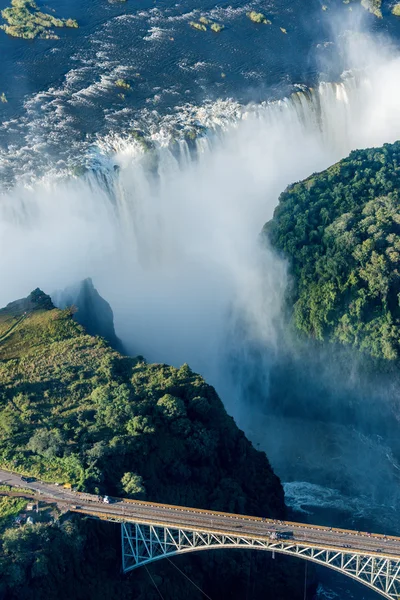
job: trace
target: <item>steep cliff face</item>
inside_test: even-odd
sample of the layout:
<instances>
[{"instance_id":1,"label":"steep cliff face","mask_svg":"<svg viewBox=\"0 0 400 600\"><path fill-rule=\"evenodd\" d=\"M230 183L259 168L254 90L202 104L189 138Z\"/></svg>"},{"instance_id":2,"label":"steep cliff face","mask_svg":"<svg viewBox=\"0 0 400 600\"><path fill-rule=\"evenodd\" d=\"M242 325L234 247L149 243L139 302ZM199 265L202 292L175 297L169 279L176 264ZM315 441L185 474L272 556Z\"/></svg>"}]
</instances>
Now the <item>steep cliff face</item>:
<instances>
[{"instance_id":1,"label":"steep cliff face","mask_svg":"<svg viewBox=\"0 0 400 600\"><path fill-rule=\"evenodd\" d=\"M70 310L56 310L42 293L34 292L43 301L33 304L34 308L23 313L13 304L0 312L0 325L7 321L8 333L0 342L0 465L52 481L69 481L83 489L200 507L279 517L285 513L283 490L264 453L256 451L226 412L214 389L185 365L178 369L164 365L153 365L121 355L99 338L88 335L74 320ZM9 542L10 533L3 536L4 559L0 563L3 583L9 598L50 598L42 573L36 565L37 553L43 553L43 573L51 571L52 558L45 543L46 535L71 555L72 565L67 574L80 582L74 598L117 598L117 588L122 585L126 598L152 598L153 591L146 572L122 580L118 574L118 555L113 549L111 575L109 566L96 574L103 586L94 577L95 568L90 559L85 567L86 552L94 552L98 563L104 565L110 551L108 544L103 547L97 543L95 551L87 546L94 531L78 522L76 537L82 536L81 543L75 545L68 530L59 535L39 528L35 533L23 531L15 544ZM184 558L180 563L213 598L243 598L252 578L251 598L301 598L295 567L287 581L281 566L272 568L265 555L254 557L246 553L220 552ZM157 567L157 581L164 584L162 593L165 598L201 598L201 594L168 564ZM57 598L65 598L71 582L63 583L63 570L52 569ZM100 528L95 535L102 536L104 529ZM15 578L15 564L21 569Z\"/></svg>"},{"instance_id":2,"label":"steep cliff face","mask_svg":"<svg viewBox=\"0 0 400 600\"><path fill-rule=\"evenodd\" d=\"M63 309L73 305L77 310L73 317L77 322L83 326L88 334L102 337L108 341L112 347L119 351L123 351L122 343L118 338L115 333L113 312L109 304L98 292L94 286L90 277L78 283L58 291L52 293L52 299L56 307Z\"/></svg>"}]
</instances>

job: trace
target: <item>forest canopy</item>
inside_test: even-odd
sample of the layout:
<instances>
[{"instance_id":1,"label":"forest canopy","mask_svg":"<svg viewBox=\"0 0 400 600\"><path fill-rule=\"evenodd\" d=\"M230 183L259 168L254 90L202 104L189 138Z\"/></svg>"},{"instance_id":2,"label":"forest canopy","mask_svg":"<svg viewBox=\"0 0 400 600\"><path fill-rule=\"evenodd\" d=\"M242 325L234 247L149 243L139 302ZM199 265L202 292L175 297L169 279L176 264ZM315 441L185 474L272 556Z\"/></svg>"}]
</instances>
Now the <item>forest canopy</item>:
<instances>
[{"instance_id":1,"label":"forest canopy","mask_svg":"<svg viewBox=\"0 0 400 600\"><path fill-rule=\"evenodd\" d=\"M263 229L273 246L289 260L293 283L288 298L294 324L298 330L319 340L330 340L348 344L375 357L393 360L398 358L400 350L400 279L399 274L400 232L399 188L400 184L400 141L382 147L352 152L348 157L324 171L288 187L281 195L272 220Z\"/></svg>"}]
</instances>

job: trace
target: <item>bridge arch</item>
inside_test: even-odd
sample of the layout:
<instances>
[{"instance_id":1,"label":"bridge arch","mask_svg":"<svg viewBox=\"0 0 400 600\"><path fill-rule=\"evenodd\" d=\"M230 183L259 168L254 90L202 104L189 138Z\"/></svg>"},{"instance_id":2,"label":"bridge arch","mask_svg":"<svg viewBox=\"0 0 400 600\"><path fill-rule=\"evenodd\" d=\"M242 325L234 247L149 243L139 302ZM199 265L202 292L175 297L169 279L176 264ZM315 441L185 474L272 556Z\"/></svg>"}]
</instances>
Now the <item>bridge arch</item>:
<instances>
[{"instance_id":1,"label":"bridge arch","mask_svg":"<svg viewBox=\"0 0 400 600\"><path fill-rule=\"evenodd\" d=\"M126 522L122 524L122 556L124 573L161 559L187 553L215 549L243 549L262 550L300 558L325 566L343 574L363 584L386 598L393 600L400 600L400 559L389 555L363 552L350 549L343 549L313 544L302 543L297 540L273 540L267 537L253 537L236 533L228 534L223 532Z\"/></svg>"}]
</instances>

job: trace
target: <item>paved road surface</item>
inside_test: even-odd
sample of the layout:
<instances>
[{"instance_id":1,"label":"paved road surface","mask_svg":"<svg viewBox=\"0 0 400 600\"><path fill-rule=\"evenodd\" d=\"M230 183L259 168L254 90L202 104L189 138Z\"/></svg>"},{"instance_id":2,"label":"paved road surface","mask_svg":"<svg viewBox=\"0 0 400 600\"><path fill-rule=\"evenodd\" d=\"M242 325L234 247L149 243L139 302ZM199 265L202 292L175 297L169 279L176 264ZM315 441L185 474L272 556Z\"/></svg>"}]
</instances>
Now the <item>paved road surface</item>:
<instances>
[{"instance_id":1,"label":"paved road surface","mask_svg":"<svg viewBox=\"0 0 400 600\"><path fill-rule=\"evenodd\" d=\"M38 481L26 482L18 475L0 470L0 481L14 488L13 492L24 496L24 491L18 491L18 487L30 488L32 497L55 503L61 508L106 520L131 521L157 525L166 525L206 531L215 531L254 537L270 537L271 533L288 537L287 542L291 544L294 540L306 544L341 549L346 549L350 552L371 553L400 559L400 538L388 536L328 528L306 524L274 521L274 520L178 507L153 503L119 499L107 505L94 495L77 493L52 484L42 483ZM285 541L283 536L280 541Z\"/></svg>"}]
</instances>

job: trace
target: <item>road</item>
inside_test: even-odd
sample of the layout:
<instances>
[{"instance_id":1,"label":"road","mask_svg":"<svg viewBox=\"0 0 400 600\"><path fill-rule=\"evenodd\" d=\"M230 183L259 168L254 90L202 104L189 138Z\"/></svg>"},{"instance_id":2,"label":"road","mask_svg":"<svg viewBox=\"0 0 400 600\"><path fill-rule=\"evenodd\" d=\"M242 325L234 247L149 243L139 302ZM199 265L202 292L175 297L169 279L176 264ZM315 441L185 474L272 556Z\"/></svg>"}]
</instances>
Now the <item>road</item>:
<instances>
[{"instance_id":1,"label":"road","mask_svg":"<svg viewBox=\"0 0 400 600\"><path fill-rule=\"evenodd\" d=\"M29 316L28 314L24 313L5 333L0 336L0 343L8 337L19 325L22 321L24 321L27 316Z\"/></svg>"},{"instance_id":2,"label":"road","mask_svg":"<svg viewBox=\"0 0 400 600\"><path fill-rule=\"evenodd\" d=\"M47 502L56 503L61 509L68 510L104 520L134 522L163 526L178 527L207 532L215 531L235 535L254 537L269 537L275 533L280 536L288 536L287 543L292 544L294 539L300 543L341 550L346 549L350 552L369 553L392 558L400 559L400 538L375 534L330 528L314 525L279 521L248 516L231 514L124 499L116 499L110 504L103 503L97 496L75 492L55 485L36 481L27 483L18 475L0 470L0 483L12 486L13 490L12 494L37 498ZM31 489L29 494L17 488ZM280 537L280 542L285 542L284 537Z\"/></svg>"}]
</instances>

